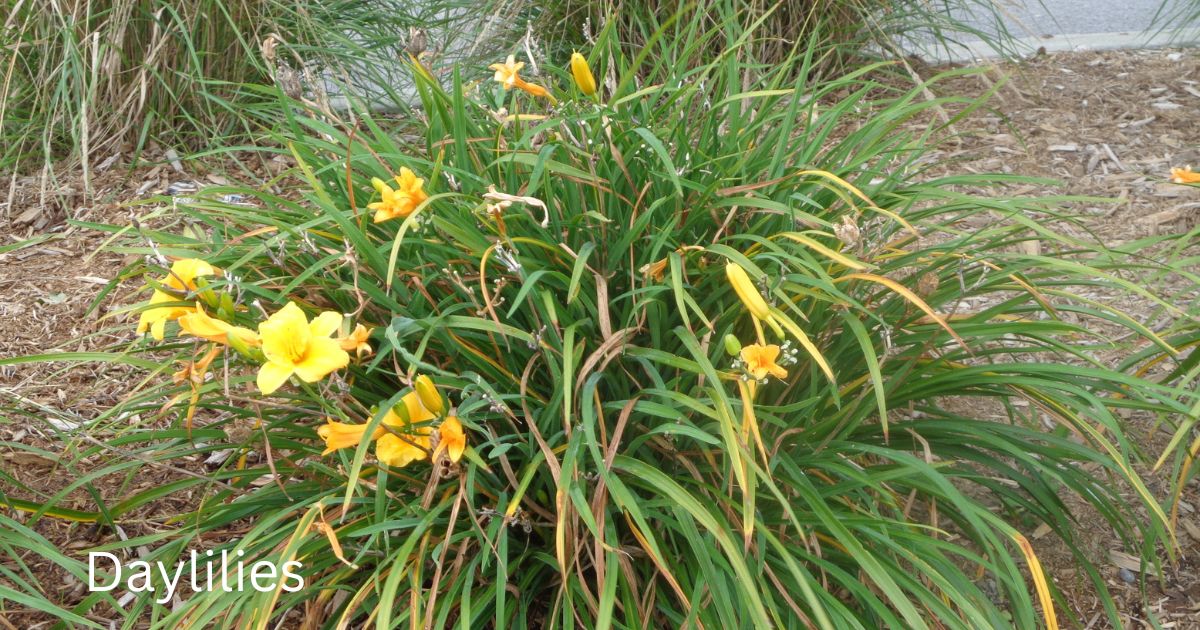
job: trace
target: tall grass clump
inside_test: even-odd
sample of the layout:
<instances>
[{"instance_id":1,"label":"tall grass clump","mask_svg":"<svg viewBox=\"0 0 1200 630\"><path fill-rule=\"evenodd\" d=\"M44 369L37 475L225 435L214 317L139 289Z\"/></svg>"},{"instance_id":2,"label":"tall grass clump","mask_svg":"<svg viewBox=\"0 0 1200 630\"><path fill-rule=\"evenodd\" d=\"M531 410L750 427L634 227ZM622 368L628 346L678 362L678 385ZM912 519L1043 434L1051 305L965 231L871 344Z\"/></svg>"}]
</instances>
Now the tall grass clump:
<instances>
[{"instance_id":1,"label":"tall grass clump","mask_svg":"<svg viewBox=\"0 0 1200 630\"><path fill-rule=\"evenodd\" d=\"M1158 299L1117 272L1148 264L1051 231L1055 200L972 197L959 191L1015 180L1006 176L936 176L926 171L928 151L944 133L921 84L901 89L872 81L873 65L825 82L810 79L816 51L800 44L767 64L748 52L759 34L732 15L680 14L632 56L616 43L612 22L577 59L515 57L435 77L419 60L409 64L423 104L414 135L397 136L366 115L352 128L318 111L290 108L277 140L297 166L282 194L247 189L253 207L201 200L184 208L187 230L148 229L121 251L148 256L126 275L145 274L152 301L136 308L145 339L111 354L38 357L129 362L150 372L124 403L81 429L119 452L83 440L73 456L89 471L67 491L22 506L36 517L89 520L104 528L163 496L190 496L192 509L160 527L88 549L174 566L198 548L225 552L244 561L299 562L303 588L187 593L173 605L144 590L121 603L120 616L159 628L268 628L302 616L304 627L708 627L929 628L1056 627L1069 610L1037 550L1055 537L1065 543L1115 623L1119 619L1103 575L1078 545L1077 518L1101 520L1115 531L1114 546L1155 563L1173 548L1168 516L1135 471L1126 410L1155 413L1172 422L1196 403L1196 393L1111 369L1092 356L1111 342L1079 322L1106 320L1168 353L1177 352L1140 323L1085 296L1097 286ZM86 512L60 509L55 499L102 476L203 461L210 467ZM24 576L9 592L82 626L117 609L123 588L66 604L47 602ZM84 580L85 561L50 549L27 524L7 523L0 539L21 558L42 555ZM721 50L699 66L676 62L695 50ZM1041 255L1019 245L1039 240Z\"/></svg>"},{"instance_id":2,"label":"tall grass clump","mask_svg":"<svg viewBox=\"0 0 1200 630\"><path fill-rule=\"evenodd\" d=\"M4 53L0 70L0 117L5 121L0 144L0 172L13 171L89 175L89 168L118 152L131 163L151 141L184 154L211 150L214 146L261 142L278 120L277 96L279 91L327 109L340 103L325 92L341 83L348 98L387 96L390 103L406 109L410 102L397 91L398 59L419 40L426 42L433 60L450 55L464 56L477 21L462 18L466 7L490 10L489 4L442 0L416 4L394 0L356 1L210 0L16 1L4 17L0 45ZM453 50L446 50L449 42L462 42Z\"/></svg>"},{"instance_id":3,"label":"tall grass clump","mask_svg":"<svg viewBox=\"0 0 1200 630\"><path fill-rule=\"evenodd\" d=\"M1012 37L1002 18L1004 4L995 0L938 0L934 2L906 0L809 0L785 2L777 0L687 1L661 2L641 0L565 0L561 2L535 4L528 12L538 32L545 33L550 41L589 46L594 33L593 24L610 23L626 50L634 55L662 23L668 23L680 15L693 15L711 29L728 19L736 19L744 27L752 27L757 35L739 50L761 62L775 62L788 60L797 42L819 43L823 52L813 69L828 72L863 62L863 57L907 55L910 50L951 49L966 40L981 40L1001 55L1013 55ZM694 48L678 51L689 53L689 60L699 64L721 52L719 48ZM711 46L721 46L722 42L711 42Z\"/></svg>"}]
</instances>

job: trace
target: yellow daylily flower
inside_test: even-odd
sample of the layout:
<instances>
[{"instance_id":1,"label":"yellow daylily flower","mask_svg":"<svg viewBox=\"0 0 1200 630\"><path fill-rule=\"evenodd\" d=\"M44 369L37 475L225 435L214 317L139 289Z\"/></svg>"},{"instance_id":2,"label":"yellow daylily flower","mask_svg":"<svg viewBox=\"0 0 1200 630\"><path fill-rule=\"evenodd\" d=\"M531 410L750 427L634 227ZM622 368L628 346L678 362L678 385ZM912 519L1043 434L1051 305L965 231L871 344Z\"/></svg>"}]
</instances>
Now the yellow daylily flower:
<instances>
[{"instance_id":1,"label":"yellow daylily flower","mask_svg":"<svg viewBox=\"0 0 1200 630\"><path fill-rule=\"evenodd\" d=\"M428 198L428 194L423 190L424 179L416 177L413 171L406 167L401 167L398 175L394 178L397 188L393 188L379 178L372 178L372 184L382 197L379 202L368 203L368 208L375 211L373 222L378 223L397 218L404 218L412 214L418 206Z\"/></svg>"},{"instance_id":2,"label":"yellow daylily flower","mask_svg":"<svg viewBox=\"0 0 1200 630\"><path fill-rule=\"evenodd\" d=\"M780 379L786 378L788 373L786 369L780 366L776 362L781 352L781 348L777 345L771 344L764 345L760 344L753 344L742 347L741 356L746 365L747 371L757 380L761 380L769 374Z\"/></svg>"},{"instance_id":3,"label":"yellow daylily flower","mask_svg":"<svg viewBox=\"0 0 1200 630\"><path fill-rule=\"evenodd\" d=\"M264 396L273 393L294 373L306 382L316 382L338 369L344 368L349 362L349 356L331 336L341 327L342 314L330 311L323 312L310 322L300 308L292 301L258 326L264 353L267 359L258 373L257 384Z\"/></svg>"},{"instance_id":4,"label":"yellow daylily flower","mask_svg":"<svg viewBox=\"0 0 1200 630\"><path fill-rule=\"evenodd\" d=\"M414 427L408 425L427 422L435 418L434 414L424 407L418 394L415 390L402 397L401 404L390 410L384 418L383 423L394 429L399 435L390 432L378 438L376 445L376 456L379 461L391 467L403 467L414 461L425 459L429 454L431 440L430 436L431 430L429 425ZM405 418L396 412L397 408L403 409Z\"/></svg>"},{"instance_id":5,"label":"yellow daylily flower","mask_svg":"<svg viewBox=\"0 0 1200 630\"><path fill-rule=\"evenodd\" d=\"M260 345L261 341L258 334L254 331L244 327L233 325L208 315L200 304L196 304L194 310L189 310L187 314L179 317L179 324L183 332L189 335L202 338L212 342L228 345L230 337L247 346L254 347Z\"/></svg>"},{"instance_id":6,"label":"yellow daylily flower","mask_svg":"<svg viewBox=\"0 0 1200 630\"><path fill-rule=\"evenodd\" d=\"M495 71L494 80L502 84L506 90L512 88L521 80L518 74L520 70L525 66L524 62L515 62L515 55L508 55L506 62L493 64L488 68Z\"/></svg>"},{"instance_id":7,"label":"yellow daylily flower","mask_svg":"<svg viewBox=\"0 0 1200 630\"><path fill-rule=\"evenodd\" d=\"M466 436L461 423L456 416L448 416L438 427L438 443L433 455L434 460L444 451L452 462L458 462L465 450L466 444Z\"/></svg>"},{"instance_id":8,"label":"yellow daylily flower","mask_svg":"<svg viewBox=\"0 0 1200 630\"><path fill-rule=\"evenodd\" d=\"M357 324L354 330L349 334L338 338L339 345L344 350L348 352L355 352L356 356L360 358L365 355L370 356L373 351L369 343L369 336L372 329L361 324Z\"/></svg>"},{"instance_id":9,"label":"yellow daylily flower","mask_svg":"<svg viewBox=\"0 0 1200 630\"><path fill-rule=\"evenodd\" d=\"M536 84L528 83L519 76L519 71L525 66L524 62L516 62L514 55L508 55L506 62L493 64L488 68L495 71L494 79L503 86L506 91L515 87L537 97L547 98L553 104L557 102L546 88Z\"/></svg>"},{"instance_id":10,"label":"yellow daylily flower","mask_svg":"<svg viewBox=\"0 0 1200 630\"><path fill-rule=\"evenodd\" d=\"M139 335L149 330L154 338L161 341L164 336L166 322L176 320L192 311L190 307L173 305L155 307L156 304L168 304L182 301L184 297L156 288L148 304L150 308L141 312L136 331ZM200 276L220 275L220 270L200 259L188 258L179 260L173 263L168 274L159 280L159 284L181 294L197 290L195 279Z\"/></svg>"},{"instance_id":11,"label":"yellow daylily flower","mask_svg":"<svg viewBox=\"0 0 1200 630\"><path fill-rule=\"evenodd\" d=\"M584 94L590 96L596 93L597 89L597 85L594 77L588 65L586 58L578 52L574 52L571 57L570 62L571 71L577 85Z\"/></svg>"},{"instance_id":12,"label":"yellow daylily flower","mask_svg":"<svg viewBox=\"0 0 1200 630\"><path fill-rule=\"evenodd\" d=\"M1180 184L1200 183L1200 173L1193 172L1189 166L1184 168L1171 168L1171 181Z\"/></svg>"},{"instance_id":13,"label":"yellow daylily flower","mask_svg":"<svg viewBox=\"0 0 1200 630\"><path fill-rule=\"evenodd\" d=\"M744 269L736 263L730 261L726 267L727 278L738 296L748 310L759 320L767 321L771 319L770 310L766 302Z\"/></svg>"},{"instance_id":14,"label":"yellow daylily flower","mask_svg":"<svg viewBox=\"0 0 1200 630\"><path fill-rule=\"evenodd\" d=\"M417 392L413 391L403 396L398 404L387 412L369 440L377 441L376 454L379 459L392 466L402 466L417 459L424 459L425 452L404 440L424 446L427 452L429 444L429 426L408 428L410 424L423 423L434 419L435 415L424 407ZM367 424L348 424L330 420L318 429L318 434L325 443L326 447L322 454L327 455L339 449L356 447L366 436ZM389 429L404 434L404 439L389 432ZM397 413L396 409L403 409L403 413Z\"/></svg>"}]
</instances>

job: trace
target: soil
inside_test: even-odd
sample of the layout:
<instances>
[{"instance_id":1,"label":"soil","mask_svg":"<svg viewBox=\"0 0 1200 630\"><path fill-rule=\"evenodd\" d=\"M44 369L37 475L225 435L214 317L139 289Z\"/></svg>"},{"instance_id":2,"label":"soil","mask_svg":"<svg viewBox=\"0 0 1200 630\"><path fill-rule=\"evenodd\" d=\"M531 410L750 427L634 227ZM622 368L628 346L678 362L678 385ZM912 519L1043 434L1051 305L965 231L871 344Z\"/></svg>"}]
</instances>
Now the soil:
<instances>
[{"instance_id":1,"label":"soil","mask_svg":"<svg viewBox=\"0 0 1200 630\"><path fill-rule=\"evenodd\" d=\"M1007 187L1003 194L1066 194L1108 199L1068 203L1082 218L1060 228L1116 246L1147 235L1184 232L1200 225L1200 190L1167 183L1169 167L1200 163L1200 51L1159 50L1064 53L987 66L987 72L938 82L932 88L936 94L971 97L997 90L989 105L953 123L959 141L933 156L942 172L1002 172L1057 179L1059 184L1039 183ZM140 276L133 275L102 296L110 281L140 259L103 248L111 235L81 226L77 221L126 225L159 209L141 202L178 181L204 180L204 176L164 166L132 171L112 166L94 174L90 196L79 183L44 193L39 178L0 178L0 190L8 191L7 203L0 207L0 359L49 352L98 350L133 341L133 319L121 309L140 300ZM80 472L63 470L67 463L101 467L103 456L75 461L83 444L59 440L55 429L92 420L139 387L146 374L117 364L24 363L0 369L0 467L17 481L0 480L0 490L31 501L56 493ZM1078 512L1080 545L1103 570L1127 628L1139 627L1147 621L1146 600L1159 620L1179 628L1200 626L1200 517L1193 506L1200 505L1194 484L1185 491L1179 531L1180 561L1163 566L1160 579L1148 581L1144 597L1133 574L1143 569L1109 553L1118 547L1111 533L1083 510ZM1086 629L1109 627L1102 607L1063 544L1027 531L1047 571L1066 597L1066 606ZM89 524L41 518L33 529L63 550L97 545L98 532ZM68 605L80 600L83 586L49 563L25 559L50 598ZM174 495L144 507L132 518L130 536L152 531L189 505L190 497ZM1183 306L1200 300L1196 286L1168 276L1155 279L1154 290ZM1118 306L1156 330L1168 322L1159 310L1137 299L1124 298ZM0 626L32 628L47 618L10 607L0 603ZM1132 418L1149 453L1166 445L1166 437L1150 419ZM132 491L121 475L97 478L96 486L107 500ZM1166 474L1141 469L1156 496L1165 496L1171 483ZM94 499L78 489L62 505L87 510ZM180 477L181 471L161 470L146 483L160 483ZM926 79L943 69L916 65L913 69ZM35 455L14 445L47 449L54 457ZM7 251L3 247L24 241L32 244Z\"/></svg>"}]
</instances>

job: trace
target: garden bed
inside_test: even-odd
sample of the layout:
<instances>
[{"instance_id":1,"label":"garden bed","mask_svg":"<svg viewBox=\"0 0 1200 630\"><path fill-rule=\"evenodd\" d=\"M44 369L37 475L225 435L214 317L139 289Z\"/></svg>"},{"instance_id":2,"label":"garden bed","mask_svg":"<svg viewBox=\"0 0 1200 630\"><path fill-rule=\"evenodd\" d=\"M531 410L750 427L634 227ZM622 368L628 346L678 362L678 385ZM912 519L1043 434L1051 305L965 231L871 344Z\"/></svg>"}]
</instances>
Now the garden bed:
<instances>
[{"instance_id":1,"label":"garden bed","mask_svg":"<svg viewBox=\"0 0 1200 630\"><path fill-rule=\"evenodd\" d=\"M986 75L957 78L938 85L939 94L980 95L1008 76L988 106L953 124L961 139L956 148L929 155L938 162L931 173L1002 172L1058 179L1063 185L1020 185L1005 192L1024 195L1078 195L1113 198L1119 201L1076 204L1072 208L1086 218L1064 230L1082 238L1097 238L1111 246L1151 234L1188 230L1200 221L1200 197L1196 190L1166 184L1168 168L1185 164L1200 165L1200 62L1197 52L1165 50L1054 54L1015 64L996 64ZM97 175L92 183L98 203L82 207L82 182L66 182L53 207L41 207L37 180L29 178L0 182L11 194L0 229L0 247L35 237L44 241L0 254L0 328L10 332L0 339L0 358L49 351L88 351L134 338L131 318L109 316L113 310L141 300L139 277L117 287L93 309L88 309L105 282L132 261L126 256L101 249L109 235L65 224L65 219L122 224L156 209L135 203L179 181L210 182L205 176L162 167L129 174L116 167ZM124 366L65 367L61 364L32 364L0 368L0 402L10 419L28 418L28 425L0 425L0 440L18 441L58 452L63 444L52 438L52 428L35 420L87 422L137 387L148 375ZM1200 548L1200 516L1194 512L1195 497L1185 493L1180 527L1181 561L1148 587L1159 621L1178 621L1180 628L1200 621L1200 568L1192 558ZM1088 529L1089 522L1103 522L1083 516L1078 531L1094 560L1108 570L1108 579L1131 626L1148 617L1129 567L1103 560L1110 548L1111 531ZM1049 574L1058 582L1086 627L1104 618L1087 582L1075 574L1069 552L1028 531ZM45 518L35 528L64 551L102 543L119 534ZM62 472L51 460L16 462L23 481L53 495L81 471ZM188 506L186 497L171 496L142 508L135 517L146 534ZM61 589L49 599L74 604L82 595L82 587L53 572L41 582ZM1196 300L1195 289L1167 277L1154 290L1183 302ZM125 486L122 475L99 478L96 486L110 499L138 489ZM1169 439L1148 420L1141 427L1147 452L1157 454ZM1117 306L1154 328L1157 311L1133 299ZM1143 470L1156 497L1165 496L1170 480ZM138 483L167 482L184 473L164 469ZM79 509L89 509L90 497L77 491ZM13 618L22 628L33 624L33 617ZM55 571L52 564L32 564L34 570ZM925 77L938 69L916 68Z\"/></svg>"}]
</instances>

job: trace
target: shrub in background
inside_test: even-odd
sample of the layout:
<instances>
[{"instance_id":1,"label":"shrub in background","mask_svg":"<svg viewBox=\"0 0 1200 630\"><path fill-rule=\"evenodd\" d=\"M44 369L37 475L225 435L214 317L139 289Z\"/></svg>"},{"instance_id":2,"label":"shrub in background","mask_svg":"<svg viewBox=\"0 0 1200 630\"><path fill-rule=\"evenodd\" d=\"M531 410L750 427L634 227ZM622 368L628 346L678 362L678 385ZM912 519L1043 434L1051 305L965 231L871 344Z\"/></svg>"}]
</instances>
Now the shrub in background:
<instances>
[{"instance_id":1,"label":"shrub in background","mask_svg":"<svg viewBox=\"0 0 1200 630\"><path fill-rule=\"evenodd\" d=\"M212 545L246 561L302 562L303 590L196 594L171 607L139 594L120 614L159 627L271 628L292 610L309 627L483 626L516 627L1056 627L1059 593L1024 533L1044 524L1072 550L1115 623L1118 616L1102 575L1079 550L1064 494L1076 495L1114 528L1123 549L1156 562L1158 548L1173 549L1167 516L1135 472L1121 410L1186 414L1197 394L1107 368L1091 355L1108 342L1064 316L1107 319L1168 353L1175 350L1138 322L1075 291L1097 286L1159 299L1113 272L1149 263L1051 232L1052 200L970 197L958 189L1017 180L1003 175L932 177L921 160L943 129L916 124L943 101L922 101L923 85L901 90L872 82L868 66L834 80L810 80L816 49L798 46L767 64L751 54L758 33L731 14L690 14L651 34L633 56L616 43L615 22L599 32L585 62L515 56L441 77L411 61L423 106L417 138L400 139L366 114L353 129L318 112L290 109L276 140L295 161L304 185L283 195L248 189L253 207L203 200L185 208L187 231L143 230L150 242L125 249L150 255L151 304L138 307L148 341L101 359L145 365L159 377L86 429L137 457L166 463L224 453L211 473L177 479L89 516L104 525L164 494L189 491L205 498L173 528L105 543L100 549L174 566L190 549ZM48 557L82 580L87 566L6 519L4 544ZM21 599L78 623L117 604L114 593L94 594L66 611L29 590ZM115 458L88 477L124 471L140 461ZM679 61L697 50L723 51L697 66ZM1017 244L1033 238L1047 255L1024 254Z\"/></svg>"},{"instance_id":2,"label":"shrub in background","mask_svg":"<svg viewBox=\"0 0 1200 630\"><path fill-rule=\"evenodd\" d=\"M352 97L367 87L405 109L409 103L395 91L395 78L404 50L424 39L435 59L449 41L470 40L463 14L468 8L507 17L509 10L457 0L440 0L416 4L394 0L288 2L280 0L116 0L112 2L65 0L58 2L15 2L4 20L0 118L4 118L0 172L44 170L70 174L81 166L86 180L91 166L118 151L132 164L151 140L176 149L181 154L211 150L214 145L262 141L279 117L278 91L324 104L324 90L341 84Z\"/></svg>"}]
</instances>

